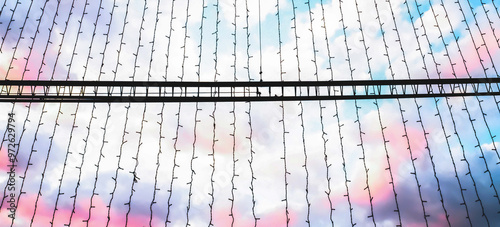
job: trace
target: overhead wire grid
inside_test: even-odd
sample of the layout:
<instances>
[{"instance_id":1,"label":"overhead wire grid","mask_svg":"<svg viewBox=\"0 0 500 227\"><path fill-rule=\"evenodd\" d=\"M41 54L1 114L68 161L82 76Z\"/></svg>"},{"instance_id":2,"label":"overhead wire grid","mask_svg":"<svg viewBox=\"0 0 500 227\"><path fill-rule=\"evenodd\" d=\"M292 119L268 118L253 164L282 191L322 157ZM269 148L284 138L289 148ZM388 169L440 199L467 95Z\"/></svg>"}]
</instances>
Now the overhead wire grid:
<instances>
[{"instance_id":1,"label":"overhead wire grid","mask_svg":"<svg viewBox=\"0 0 500 227\"><path fill-rule=\"evenodd\" d=\"M129 1L48 0L44 1L4 1L0 13L0 74L3 81L78 82L143 82L144 95L191 97L190 102L144 102L128 99L121 103L108 102L27 102L16 95L13 102L1 102L0 121L4 138L0 146L0 186L3 190L0 206L0 222L12 226L78 226L85 225L128 226L277 226L412 226L495 226L500 224L500 200L498 193L500 170L498 143L500 104L498 100L497 66L500 60L499 12L496 1L433 0L423 1L334 1L292 0L260 1L238 0L171 1L159 0ZM471 79L469 84L450 83L425 86L428 98L405 98L407 87L417 93L415 86L389 84L413 80L433 83L438 80ZM169 87L154 93L152 83L185 83L189 82L250 83L246 86ZM376 98L378 85L331 86L327 83L360 83L364 81L389 81L385 99ZM17 92L44 94L44 86L1 85L1 94L10 94L13 86ZM107 93L134 96L136 90L107 85ZM268 97L267 102L234 102L240 91L245 96ZM346 99L313 100L322 94L344 95L347 89L354 94ZM74 87L59 84L52 88L64 94L72 94ZM227 98L224 102L196 99L201 94ZM79 94L97 94L102 90L90 84ZM307 86L282 86L294 82L312 84ZM294 94L294 101L285 101L286 94ZM315 82L326 82L324 88L311 85ZM9 112L15 115L13 124L8 120ZM445 90L454 92L453 97L446 97ZM269 82L283 83L274 88Z\"/></svg>"}]
</instances>

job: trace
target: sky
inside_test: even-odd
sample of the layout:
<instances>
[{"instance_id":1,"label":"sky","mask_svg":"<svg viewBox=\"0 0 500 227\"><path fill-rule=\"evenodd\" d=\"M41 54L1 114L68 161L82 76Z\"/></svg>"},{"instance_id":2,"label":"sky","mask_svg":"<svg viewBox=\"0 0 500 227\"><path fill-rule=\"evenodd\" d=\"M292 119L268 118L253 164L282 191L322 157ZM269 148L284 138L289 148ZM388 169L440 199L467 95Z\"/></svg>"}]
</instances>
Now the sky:
<instances>
[{"instance_id":1,"label":"sky","mask_svg":"<svg viewBox=\"0 0 500 227\"><path fill-rule=\"evenodd\" d=\"M500 127L500 96L369 100L211 103L0 103L0 133L5 136L0 148L0 186L5 198L0 209L0 226L89 226L260 226L480 226L500 226L500 156L498 152ZM498 77L500 41L498 1L412 0L371 1L283 0L259 1L242 0L155 0L139 1L117 0L18 1L2 0L0 18L0 78L13 80L242 81L296 81L421 79ZM17 155L14 189L9 189L8 128L13 128ZM11 196L17 208L14 221L8 216ZM14 124L8 127L9 113L14 113Z\"/></svg>"}]
</instances>

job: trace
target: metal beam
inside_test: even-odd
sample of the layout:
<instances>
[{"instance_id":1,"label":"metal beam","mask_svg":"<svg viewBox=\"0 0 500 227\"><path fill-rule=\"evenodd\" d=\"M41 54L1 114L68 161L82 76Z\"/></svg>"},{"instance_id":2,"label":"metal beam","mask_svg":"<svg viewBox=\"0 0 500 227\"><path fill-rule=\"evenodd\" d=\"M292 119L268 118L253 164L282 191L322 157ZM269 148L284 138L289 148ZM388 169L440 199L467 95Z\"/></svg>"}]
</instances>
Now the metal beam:
<instances>
[{"instance_id":1,"label":"metal beam","mask_svg":"<svg viewBox=\"0 0 500 227\"><path fill-rule=\"evenodd\" d=\"M469 79L439 79L417 80L365 80L343 81L284 81L248 82L177 82L135 81L53 81L17 80L0 80L0 102L218 102L269 101L318 100L376 99L441 97L452 96L483 96L500 95L500 78L471 78Z\"/></svg>"}]
</instances>

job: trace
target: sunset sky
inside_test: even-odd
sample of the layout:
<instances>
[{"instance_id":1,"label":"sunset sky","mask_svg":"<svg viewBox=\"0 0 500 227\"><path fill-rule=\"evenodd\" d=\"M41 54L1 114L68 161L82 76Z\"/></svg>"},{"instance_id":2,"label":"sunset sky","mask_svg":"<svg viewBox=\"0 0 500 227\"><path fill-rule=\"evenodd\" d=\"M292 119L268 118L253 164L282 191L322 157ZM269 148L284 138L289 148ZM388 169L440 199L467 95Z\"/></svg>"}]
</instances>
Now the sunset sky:
<instances>
[{"instance_id":1,"label":"sunset sky","mask_svg":"<svg viewBox=\"0 0 500 227\"><path fill-rule=\"evenodd\" d=\"M73 226L209 226L287 226L308 226L397 226L500 226L500 156L498 152L500 128L500 96L369 100L212 103L14 103L0 103L0 131L5 138L0 148L0 187L6 197L0 209L0 226L11 226L8 198L13 192L18 209L12 226L62 226L66 224ZM500 2L496 0L389 0L293 0L269 0L260 2L255 0L69 0L27 1L3 0L0 16L0 78L13 80L194 81L259 81L261 65L263 81L296 81L421 79L498 77L500 58ZM7 130L8 115L15 112L15 139L18 144L15 191L7 190L9 168Z\"/></svg>"}]
</instances>

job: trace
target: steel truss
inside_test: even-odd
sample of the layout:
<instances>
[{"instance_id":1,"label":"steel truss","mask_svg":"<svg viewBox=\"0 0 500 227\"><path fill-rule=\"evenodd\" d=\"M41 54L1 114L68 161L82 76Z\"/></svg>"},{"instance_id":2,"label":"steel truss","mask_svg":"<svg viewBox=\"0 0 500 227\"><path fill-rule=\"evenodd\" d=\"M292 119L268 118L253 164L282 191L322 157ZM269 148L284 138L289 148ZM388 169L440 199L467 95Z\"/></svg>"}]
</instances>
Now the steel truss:
<instances>
[{"instance_id":1,"label":"steel truss","mask_svg":"<svg viewBox=\"0 0 500 227\"><path fill-rule=\"evenodd\" d=\"M365 80L343 81L301 81L233 82L167 82L125 81L75 81L5 80L0 81L0 102L230 102L253 101L270 101L319 100L377 99L441 97L450 96L481 96L500 95L500 78L470 78L468 79L433 79L411 80Z\"/></svg>"}]
</instances>

